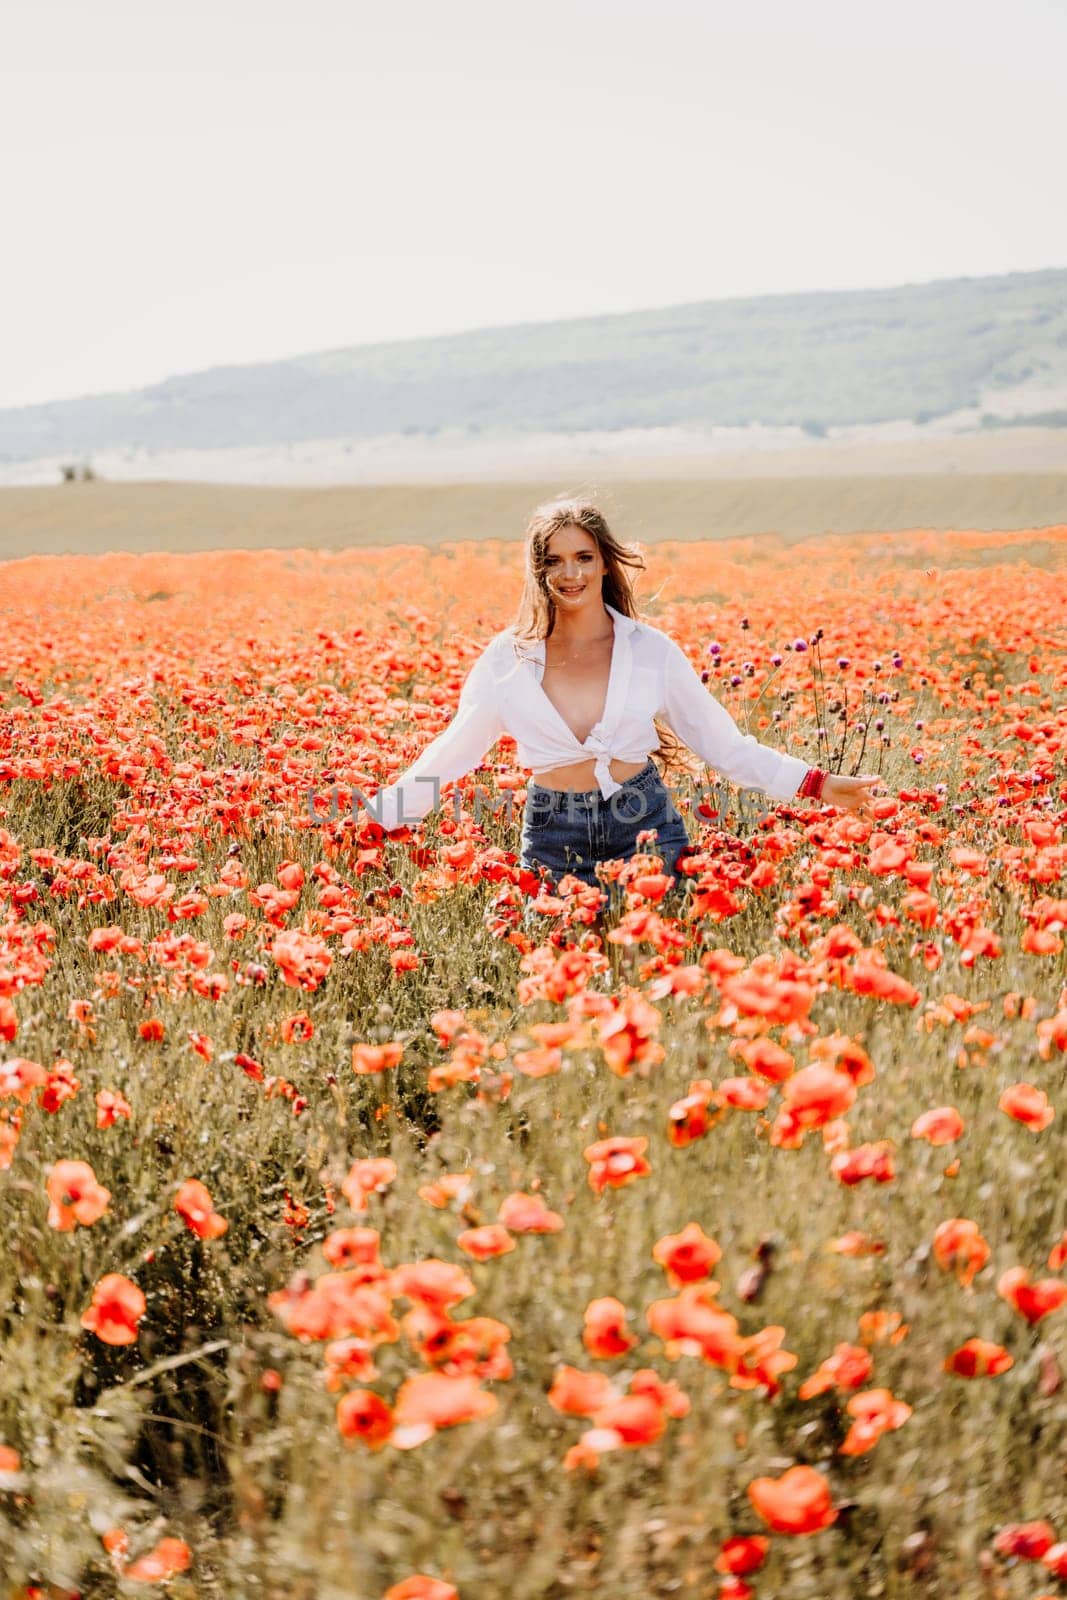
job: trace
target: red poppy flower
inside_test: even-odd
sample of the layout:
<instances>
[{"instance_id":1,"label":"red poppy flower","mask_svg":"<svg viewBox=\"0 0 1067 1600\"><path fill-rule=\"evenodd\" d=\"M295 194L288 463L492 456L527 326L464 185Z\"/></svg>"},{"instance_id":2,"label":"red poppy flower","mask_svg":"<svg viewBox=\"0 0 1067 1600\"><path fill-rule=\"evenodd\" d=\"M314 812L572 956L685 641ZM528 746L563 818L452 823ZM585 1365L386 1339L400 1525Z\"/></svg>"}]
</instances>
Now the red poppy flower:
<instances>
[{"instance_id":1,"label":"red poppy flower","mask_svg":"<svg viewBox=\"0 0 1067 1600\"><path fill-rule=\"evenodd\" d=\"M214 1211L211 1195L203 1183L196 1179L188 1179L181 1184L174 1199L174 1207L191 1231L203 1239L211 1240L219 1237L227 1231L229 1224L227 1220Z\"/></svg>"},{"instance_id":2,"label":"red poppy flower","mask_svg":"<svg viewBox=\"0 0 1067 1600\"><path fill-rule=\"evenodd\" d=\"M120 1092L101 1088L95 1096L96 1112L96 1127L101 1128L113 1126L118 1118L130 1119L132 1115L132 1108Z\"/></svg>"},{"instance_id":3,"label":"red poppy flower","mask_svg":"<svg viewBox=\"0 0 1067 1600\"><path fill-rule=\"evenodd\" d=\"M517 1247L507 1228L497 1222L465 1230L457 1236L456 1243L459 1248L479 1261L484 1261L512 1251Z\"/></svg>"},{"instance_id":4,"label":"red poppy flower","mask_svg":"<svg viewBox=\"0 0 1067 1600\"><path fill-rule=\"evenodd\" d=\"M946 1271L954 1269L963 1287L969 1286L974 1277L990 1258L990 1247L976 1224L969 1219L953 1218L940 1224L935 1232L932 1249L939 1266Z\"/></svg>"},{"instance_id":5,"label":"red poppy flower","mask_svg":"<svg viewBox=\"0 0 1067 1600\"><path fill-rule=\"evenodd\" d=\"M338 1402L336 1415L338 1431L345 1440L359 1439L372 1450L380 1449L390 1438L394 1424L393 1414L386 1402L373 1391L362 1388L346 1393Z\"/></svg>"},{"instance_id":6,"label":"red poppy flower","mask_svg":"<svg viewBox=\"0 0 1067 1600\"><path fill-rule=\"evenodd\" d=\"M824 1360L814 1374L802 1382L798 1390L798 1397L803 1400L814 1397L835 1386L840 1390L857 1389L868 1379L873 1369L873 1362L868 1350L862 1347L843 1342L837 1345L832 1355Z\"/></svg>"},{"instance_id":7,"label":"red poppy flower","mask_svg":"<svg viewBox=\"0 0 1067 1600\"><path fill-rule=\"evenodd\" d=\"M120 1345L134 1343L137 1337L137 1326L146 1309L145 1296L138 1286L124 1275L114 1273L105 1275L94 1288L91 1305L81 1316L81 1325L106 1343Z\"/></svg>"},{"instance_id":8,"label":"red poppy flower","mask_svg":"<svg viewBox=\"0 0 1067 1600\"><path fill-rule=\"evenodd\" d=\"M944 1363L944 1369L962 1377L996 1376L1009 1369L1014 1363L1014 1359L1001 1345L973 1336L947 1357Z\"/></svg>"},{"instance_id":9,"label":"red poppy flower","mask_svg":"<svg viewBox=\"0 0 1067 1600\"><path fill-rule=\"evenodd\" d=\"M326 1235L322 1242L323 1254L332 1267L340 1268L361 1264L379 1264L381 1236L375 1228L337 1228Z\"/></svg>"},{"instance_id":10,"label":"red poppy flower","mask_svg":"<svg viewBox=\"0 0 1067 1600\"><path fill-rule=\"evenodd\" d=\"M375 1045L357 1042L352 1048L352 1070L358 1075L374 1074L394 1068L400 1064L403 1053L403 1044L395 1041Z\"/></svg>"},{"instance_id":11,"label":"red poppy flower","mask_svg":"<svg viewBox=\"0 0 1067 1600\"><path fill-rule=\"evenodd\" d=\"M598 1371L586 1372L565 1363L557 1369L551 1386L546 1396L548 1403L559 1412L566 1415L590 1416L616 1394L615 1389L608 1375Z\"/></svg>"},{"instance_id":12,"label":"red poppy flower","mask_svg":"<svg viewBox=\"0 0 1067 1600\"><path fill-rule=\"evenodd\" d=\"M124 1582L161 1583L189 1568L192 1558L190 1549L184 1541L174 1538L163 1538L153 1550L124 1568L121 1575Z\"/></svg>"},{"instance_id":13,"label":"red poppy flower","mask_svg":"<svg viewBox=\"0 0 1067 1600\"><path fill-rule=\"evenodd\" d=\"M708 1278L713 1268L722 1259L722 1250L716 1241L708 1236L697 1222L691 1221L678 1234L662 1236L653 1246L652 1256L665 1270L672 1286Z\"/></svg>"},{"instance_id":14,"label":"red poppy flower","mask_svg":"<svg viewBox=\"0 0 1067 1600\"><path fill-rule=\"evenodd\" d=\"M478 1378L473 1375L449 1376L438 1373L424 1373L405 1380L398 1390L394 1411L395 1425L399 1433L408 1435L405 1443L421 1442L436 1430L485 1417L498 1409L499 1403L496 1396L481 1388Z\"/></svg>"},{"instance_id":15,"label":"red poppy flower","mask_svg":"<svg viewBox=\"0 0 1067 1600\"><path fill-rule=\"evenodd\" d=\"M919 1115L912 1124L911 1137L926 1139L931 1145L938 1146L952 1142L962 1135L965 1125L961 1115L955 1107L945 1106L929 1110Z\"/></svg>"},{"instance_id":16,"label":"red poppy flower","mask_svg":"<svg viewBox=\"0 0 1067 1600\"><path fill-rule=\"evenodd\" d=\"M360 1159L354 1162L341 1185L342 1192L354 1212L367 1210L368 1195L384 1192L385 1188L396 1179L397 1171L396 1163L389 1157L371 1157Z\"/></svg>"},{"instance_id":17,"label":"red poppy flower","mask_svg":"<svg viewBox=\"0 0 1067 1600\"><path fill-rule=\"evenodd\" d=\"M667 1134L670 1144L676 1148L682 1148L704 1136L725 1114L714 1086L709 1079L697 1079L690 1084L688 1093L685 1097L674 1102L668 1109Z\"/></svg>"},{"instance_id":18,"label":"red poppy flower","mask_svg":"<svg viewBox=\"0 0 1067 1600\"><path fill-rule=\"evenodd\" d=\"M640 1341L626 1327L627 1309L616 1297L604 1296L589 1302L584 1313L582 1339L586 1349L594 1359L611 1359L626 1353Z\"/></svg>"},{"instance_id":19,"label":"red poppy flower","mask_svg":"<svg viewBox=\"0 0 1067 1600\"><path fill-rule=\"evenodd\" d=\"M896 1399L887 1388L874 1388L857 1393L847 1402L846 1410L854 1420L843 1442L839 1447L839 1454L858 1455L872 1449L884 1432L897 1429L911 1416L913 1408L905 1402Z\"/></svg>"},{"instance_id":20,"label":"red poppy flower","mask_svg":"<svg viewBox=\"0 0 1067 1600\"><path fill-rule=\"evenodd\" d=\"M852 1105L856 1095L856 1086L848 1074L831 1066L816 1062L794 1073L782 1086L782 1108L771 1131L770 1142L788 1148L798 1147L808 1129L818 1127L843 1115Z\"/></svg>"},{"instance_id":21,"label":"red poppy flower","mask_svg":"<svg viewBox=\"0 0 1067 1600\"><path fill-rule=\"evenodd\" d=\"M452 1584L422 1573L413 1575L390 1587L383 1596L381 1600L460 1600L459 1591Z\"/></svg>"},{"instance_id":22,"label":"red poppy flower","mask_svg":"<svg viewBox=\"0 0 1067 1600\"><path fill-rule=\"evenodd\" d=\"M863 1144L836 1153L831 1159L831 1172L841 1183L850 1186L869 1178L881 1183L892 1181L895 1176L891 1142L883 1140L872 1143Z\"/></svg>"},{"instance_id":23,"label":"red poppy flower","mask_svg":"<svg viewBox=\"0 0 1067 1600\"><path fill-rule=\"evenodd\" d=\"M619 1188L651 1173L651 1167L643 1155L648 1143L647 1136L628 1137L616 1136L591 1143L582 1151L583 1157L591 1164L588 1176L589 1185L597 1195L607 1187Z\"/></svg>"},{"instance_id":24,"label":"red poppy flower","mask_svg":"<svg viewBox=\"0 0 1067 1600\"><path fill-rule=\"evenodd\" d=\"M564 1220L560 1213L548 1209L541 1195L529 1195L518 1191L507 1195L498 1208L498 1220L512 1233L546 1234L563 1230Z\"/></svg>"},{"instance_id":25,"label":"red poppy flower","mask_svg":"<svg viewBox=\"0 0 1067 1600\"><path fill-rule=\"evenodd\" d=\"M815 1533L831 1525L839 1514L832 1504L829 1486L824 1476L807 1465L798 1465L790 1468L778 1478L766 1476L754 1479L748 1486L747 1494L755 1510L774 1532L800 1536Z\"/></svg>"},{"instance_id":26,"label":"red poppy flower","mask_svg":"<svg viewBox=\"0 0 1067 1600\"><path fill-rule=\"evenodd\" d=\"M1002 1272L997 1283L997 1293L1015 1307L1032 1325L1059 1308L1067 1301L1067 1282L1056 1278L1047 1278L1031 1283L1029 1271L1025 1267L1018 1266Z\"/></svg>"},{"instance_id":27,"label":"red poppy flower","mask_svg":"<svg viewBox=\"0 0 1067 1600\"><path fill-rule=\"evenodd\" d=\"M770 1547L770 1539L765 1535L732 1536L725 1540L714 1564L714 1571L741 1577L756 1570L763 1565Z\"/></svg>"},{"instance_id":28,"label":"red poppy flower","mask_svg":"<svg viewBox=\"0 0 1067 1600\"><path fill-rule=\"evenodd\" d=\"M722 1105L740 1110L753 1111L765 1109L770 1099L771 1087L769 1083L753 1077L729 1077L720 1081L717 1087L717 1098Z\"/></svg>"},{"instance_id":29,"label":"red poppy flower","mask_svg":"<svg viewBox=\"0 0 1067 1600\"><path fill-rule=\"evenodd\" d=\"M1027 1082L1020 1082L1005 1088L998 1101L998 1108L1034 1132L1042 1131L1054 1118L1055 1112L1043 1090Z\"/></svg>"},{"instance_id":30,"label":"red poppy flower","mask_svg":"<svg viewBox=\"0 0 1067 1600\"><path fill-rule=\"evenodd\" d=\"M791 1053L764 1035L757 1039L742 1041L736 1040L731 1043L728 1054L743 1060L750 1071L772 1083L782 1083L795 1072L795 1059Z\"/></svg>"},{"instance_id":31,"label":"red poppy flower","mask_svg":"<svg viewBox=\"0 0 1067 1600\"><path fill-rule=\"evenodd\" d=\"M592 1418L598 1434L603 1430L615 1435L615 1442L598 1438L596 1448L600 1450L611 1448L634 1448L653 1443L666 1431L667 1419L662 1406L654 1395L647 1393L636 1393L613 1398L597 1409Z\"/></svg>"},{"instance_id":32,"label":"red poppy flower","mask_svg":"<svg viewBox=\"0 0 1067 1600\"><path fill-rule=\"evenodd\" d=\"M99 1185L91 1166L83 1161L61 1160L51 1168L46 1184L46 1190L49 1199L48 1224L59 1231L73 1231L77 1225L90 1226L103 1216L111 1197L109 1190Z\"/></svg>"},{"instance_id":33,"label":"red poppy flower","mask_svg":"<svg viewBox=\"0 0 1067 1600\"><path fill-rule=\"evenodd\" d=\"M1027 1560L1041 1560L1056 1542L1055 1531L1047 1521L1034 1521L1027 1523L1006 1525L998 1531L993 1542L994 1549L999 1555Z\"/></svg>"}]
</instances>

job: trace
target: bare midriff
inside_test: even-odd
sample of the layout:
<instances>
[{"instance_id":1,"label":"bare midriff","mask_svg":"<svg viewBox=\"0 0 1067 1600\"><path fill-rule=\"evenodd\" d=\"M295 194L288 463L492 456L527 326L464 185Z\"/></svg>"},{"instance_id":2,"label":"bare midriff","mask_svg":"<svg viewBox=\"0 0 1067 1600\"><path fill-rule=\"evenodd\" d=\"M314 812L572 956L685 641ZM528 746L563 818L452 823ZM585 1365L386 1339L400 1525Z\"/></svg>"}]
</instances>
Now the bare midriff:
<instances>
[{"instance_id":1,"label":"bare midriff","mask_svg":"<svg viewBox=\"0 0 1067 1600\"><path fill-rule=\"evenodd\" d=\"M534 775L534 781L543 787L562 790L583 791L599 788L595 774L595 760L591 758L583 761L557 767ZM613 758L609 761L609 770L615 782L622 783L642 770L647 763L647 757L639 763L628 762Z\"/></svg>"}]
</instances>

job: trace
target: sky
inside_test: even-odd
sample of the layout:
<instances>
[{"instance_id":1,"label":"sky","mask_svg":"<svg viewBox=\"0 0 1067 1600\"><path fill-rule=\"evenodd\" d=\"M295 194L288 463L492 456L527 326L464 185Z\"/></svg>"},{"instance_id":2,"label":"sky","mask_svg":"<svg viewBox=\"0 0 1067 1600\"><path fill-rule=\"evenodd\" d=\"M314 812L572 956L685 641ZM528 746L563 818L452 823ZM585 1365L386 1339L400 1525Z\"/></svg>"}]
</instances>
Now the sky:
<instances>
[{"instance_id":1,"label":"sky","mask_svg":"<svg viewBox=\"0 0 1067 1600\"><path fill-rule=\"evenodd\" d=\"M0 68L0 407L138 388L175 374L374 342L740 296L873 287L1067 266L1067 208L1062 204L1067 6L1063 0L805 0L536 0L288 0L37 0L11 9Z\"/></svg>"}]
</instances>

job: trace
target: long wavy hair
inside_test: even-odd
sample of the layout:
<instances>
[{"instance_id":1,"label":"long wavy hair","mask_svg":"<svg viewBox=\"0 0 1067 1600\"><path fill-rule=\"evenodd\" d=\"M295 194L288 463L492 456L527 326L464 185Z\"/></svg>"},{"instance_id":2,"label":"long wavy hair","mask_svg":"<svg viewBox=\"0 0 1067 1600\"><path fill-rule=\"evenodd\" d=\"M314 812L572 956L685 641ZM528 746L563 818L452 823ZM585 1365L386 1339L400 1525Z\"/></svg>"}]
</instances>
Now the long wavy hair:
<instances>
[{"instance_id":1,"label":"long wavy hair","mask_svg":"<svg viewBox=\"0 0 1067 1600\"><path fill-rule=\"evenodd\" d=\"M602 600L624 615L641 621L628 569L645 570L645 562L636 547L623 544L613 535L602 512L590 499L562 497L540 504L531 514L524 532L524 584L512 626L517 641L543 641L552 635L558 609L547 584L548 539L558 530L573 524L593 538L604 564ZM654 720L660 744L651 753L664 776L673 769L694 773L697 769L692 753L667 725L658 718Z\"/></svg>"}]
</instances>

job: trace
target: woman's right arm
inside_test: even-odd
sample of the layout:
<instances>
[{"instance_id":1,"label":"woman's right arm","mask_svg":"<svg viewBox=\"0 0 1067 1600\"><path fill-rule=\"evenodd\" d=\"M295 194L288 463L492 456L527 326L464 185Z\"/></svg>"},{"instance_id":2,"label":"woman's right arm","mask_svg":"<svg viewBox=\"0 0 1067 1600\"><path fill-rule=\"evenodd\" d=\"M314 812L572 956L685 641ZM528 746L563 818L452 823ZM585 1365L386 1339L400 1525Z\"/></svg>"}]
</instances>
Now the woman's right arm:
<instances>
[{"instance_id":1,"label":"woman's right arm","mask_svg":"<svg viewBox=\"0 0 1067 1600\"><path fill-rule=\"evenodd\" d=\"M387 833L418 821L439 803L442 787L477 767L505 728L500 712L488 648L475 662L462 687L456 713L449 725L429 743L402 775L371 799L368 813L373 819L380 806L380 823Z\"/></svg>"}]
</instances>

